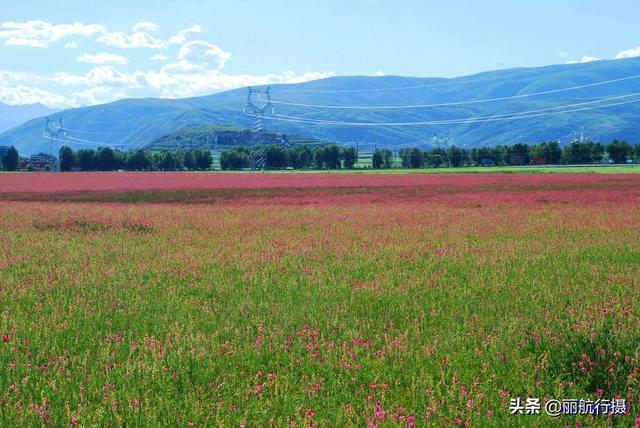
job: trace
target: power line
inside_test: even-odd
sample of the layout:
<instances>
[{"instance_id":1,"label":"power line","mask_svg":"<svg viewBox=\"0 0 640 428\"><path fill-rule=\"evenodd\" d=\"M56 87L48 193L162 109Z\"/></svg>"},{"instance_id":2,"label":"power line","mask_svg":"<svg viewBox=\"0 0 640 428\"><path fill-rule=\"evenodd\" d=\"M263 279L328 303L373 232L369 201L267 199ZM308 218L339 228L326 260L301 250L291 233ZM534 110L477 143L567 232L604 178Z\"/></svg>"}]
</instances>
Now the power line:
<instances>
[{"instance_id":1,"label":"power line","mask_svg":"<svg viewBox=\"0 0 640 428\"><path fill-rule=\"evenodd\" d=\"M583 102L570 104L559 106L533 110L518 112L476 117L435 121L432 121L433 124L456 124L487 119L502 118L508 118L514 116L519 116L524 115L571 108L587 105L596 104L636 96L640 96L640 92L617 96L604 98ZM275 116L299 120L309 120L321 122L334 122L334 121L319 119L311 119L287 115L274 114Z\"/></svg>"},{"instance_id":2,"label":"power line","mask_svg":"<svg viewBox=\"0 0 640 428\"><path fill-rule=\"evenodd\" d=\"M45 138L52 141L62 142L63 143L70 144L83 145L90 146L94 147L96 145L93 143L86 143L69 141L68 139L63 139L50 136L43 132L42 135Z\"/></svg>"},{"instance_id":3,"label":"power line","mask_svg":"<svg viewBox=\"0 0 640 428\"><path fill-rule=\"evenodd\" d=\"M640 97L639 99L615 103L606 104L598 106L577 108L554 112L550 112L533 114L523 114L506 117L484 117L464 119L460 119L452 121L429 121L407 122L352 122L330 121L300 118L291 116L279 117L285 115L267 116L263 117L266 119L278 121L319 125L342 126L413 126L436 125L465 124L503 121L548 116L567 113L592 110L640 102Z\"/></svg>"},{"instance_id":4,"label":"power line","mask_svg":"<svg viewBox=\"0 0 640 428\"><path fill-rule=\"evenodd\" d=\"M91 134L129 134L129 132L119 131L89 131L70 128L62 127L55 127L60 130L64 131L80 133Z\"/></svg>"},{"instance_id":5,"label":"power line","mask_svg":"<svg viewBox=\"0 0 640 428\"><path fill-rule=\"evenodd\" d=\"M640 74L632 76L587 84L564 88L509 96L483 99L431 104L402 105L382 106L350 106L332 105L310 104L271 100L272 104L296 107L326 109L341 109L376 110L410 109L417 108L427 108L453 106L467 105L517 99L571 91L586 88L605 85L640 78Z\"/></svg>"}]
</instances>

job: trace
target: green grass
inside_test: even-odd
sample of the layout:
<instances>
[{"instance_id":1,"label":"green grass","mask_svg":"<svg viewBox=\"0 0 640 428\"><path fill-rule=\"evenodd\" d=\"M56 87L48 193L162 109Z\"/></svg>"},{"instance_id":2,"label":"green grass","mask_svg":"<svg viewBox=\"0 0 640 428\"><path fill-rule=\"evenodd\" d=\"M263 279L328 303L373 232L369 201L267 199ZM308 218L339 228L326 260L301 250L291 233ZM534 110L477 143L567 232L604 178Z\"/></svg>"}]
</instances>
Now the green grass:
<instances>
[{"instance_id":1,"label":"green grass","mask_svg":"<svg viewBox=\"0 0 640 428\"><path fill-rule=\"evenodd\" d=\"M479 201L467 195L448 201L376 198L299 205L294 194L288 202L255 201L246 194L207 204L130 204L126 203L1 202L0 211L0 426L68 426L77 419L79 426L220 427L311 426L326 427L407 426L406 417L417 416L418 426L575 426L575 416L556 420L541 416L509 416L507 399L519 396L589 399L639 393L640 353L640 222L637 199L605 199L610 188L600 189L603 200L580 199L578 189L549 188L569 196L564 203L522 197L518 203ZM640 413L635 398L630 418L579 417L584 427L631 426Z\"/></svg>"}]
</instances>

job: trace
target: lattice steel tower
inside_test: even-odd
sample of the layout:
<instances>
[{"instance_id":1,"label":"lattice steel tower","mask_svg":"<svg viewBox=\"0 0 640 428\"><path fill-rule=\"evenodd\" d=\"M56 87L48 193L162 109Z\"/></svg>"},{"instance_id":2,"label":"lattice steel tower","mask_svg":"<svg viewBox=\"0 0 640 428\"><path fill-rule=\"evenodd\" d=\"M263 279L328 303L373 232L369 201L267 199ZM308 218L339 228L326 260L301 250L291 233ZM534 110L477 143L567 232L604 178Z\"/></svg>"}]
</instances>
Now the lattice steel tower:
<instances>
[{"instance_id":1,"label":"lattice steel tower","mask_svg":"<svg viewBox=\"0 0 640 428\"><path fill-rule=\"evenodd\" d=\"M263 89L253 88L249 87L245 112L249 111L254 118L254 122L252 130L253 135L250 144L250 168L253 170L264 170L267 166L266 152L265 148L266 144L266 132L264 128L264 115L267 110L274 109L270 96L270 87ZM254 102L254 95L258 95L258 101L264 104L258 105Z\"/></svg>"}]
</instances>

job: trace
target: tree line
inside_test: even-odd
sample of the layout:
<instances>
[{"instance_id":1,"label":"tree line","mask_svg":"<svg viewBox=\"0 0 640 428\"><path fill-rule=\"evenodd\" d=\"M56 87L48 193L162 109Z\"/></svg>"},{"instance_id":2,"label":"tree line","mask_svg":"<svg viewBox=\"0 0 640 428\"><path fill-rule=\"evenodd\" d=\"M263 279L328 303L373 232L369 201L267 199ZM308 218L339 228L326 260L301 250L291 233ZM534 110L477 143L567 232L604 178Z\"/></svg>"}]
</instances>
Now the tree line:
<instances>
[{"instance_id":1,"label":"tree line","mask_svg":"<svg viewBox=\"0 0 640 428\"><path fill-rule=\"evenodd\" d=\"M507 166L575 164L591 164L604 162L606 156L614 163L624 163L630 160L636 162L640 161L640 145L631 145L624 141L615 140L607 145L592 141L581 142L575 141L561 148L558 142L553 141L534 145L520 144L508 145L502 145L469 149L453 146L446 148L437 148L426 150L421 150L417 148L404 148L400 150L399 155L402 168L442 167L485 166ZM373 162L373 168L389 168L388 164L377 162ZM374 157L382 158L385 150L376 150ZM390 155L387 150L386 156Z\"/></svg>"},{"instance_id":2,"label":"tree line","mask_svg":"<svg viewBox=\"0 0 640 428\"><path fill-rule=\"evenodd\" d=\"M563 147L554 141L535 145L519 144L468 149L454 146L424 150L417 148L402 148L398 154L400 166L405 168L484 166L503 166L559 164L594 164L608 160L614 163L624 163L628 161L640 162L640 145L631 145L624 141L615 140L606 145L592 141L581 142L575 141ZM107 147L74 151L64 145L59 151L59 170L64 171L112 171L117 170L150 171L209 170L214 162L209 150L185 150L154 152L142 151L120 151ZM356 167L359 155L355 147L343 147L334 144L314 147L298 145L289 148L276 145L264 146L267 169L352 169ZM237 170L251 167L251 151L247 148L234 148L221 152L220 165L223 170ZM371 167L375 169L387 169L396 167L394 153L388 149L374 149L371 160ZM12 145L0 158L0 170L16 171L21 160L18 152Z\"/></svg>"},{"instance_id":3,"label":"tree line","mask_svg":"<svg viewBox=\"0 0 640 428\"><path fill-rule=\"evenodd\" d=\"M188 150L153 152L149 152L141 150L133 151L122 151L104 147L96 149L81 149L75 152L71 148L64 146L59 151L59 171L69 171L78 169L82 171L112 171L119 170L142 171L166 171L189 170L210 170L213 160L211 153L206 150Z\"/></svg>"},{"instance_id":4,"label":"tree line","mask_svg":"<svg viewBox=\"0 0 640 428\"><path fill-rule=\"evenodd\" d=\"M335 145L317 146L312 148L305 145L297 145L290 148L274 145L264 146L266 169L284 169L288 168L297 169L351 169L355 168L358 160L358 150L353 147L341 147ZM251 150L247 148L235 148L221 152L220 165L222 170L235 170L249 168L251 164Z\"/></svg>"}]
</instances>

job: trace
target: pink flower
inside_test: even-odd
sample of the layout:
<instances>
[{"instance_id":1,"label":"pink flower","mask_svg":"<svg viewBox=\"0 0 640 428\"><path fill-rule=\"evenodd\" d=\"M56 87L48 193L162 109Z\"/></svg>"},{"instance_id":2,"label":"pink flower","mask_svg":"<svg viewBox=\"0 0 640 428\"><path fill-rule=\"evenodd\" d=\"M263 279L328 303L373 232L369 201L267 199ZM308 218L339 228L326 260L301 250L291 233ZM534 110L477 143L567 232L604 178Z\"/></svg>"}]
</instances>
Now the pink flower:
<instances>
[{"instance_id":1,"label":"pink flower","mask_svg":"<svg viewBox=\"0 0 640 428\"><path fill-rule=\"evenodd\" d=\"M77 425L79 421L78 420L78 419L73 416L71 416L70 421L71 425Z\"/></svg>"},{"instance_id":2,"label":"pink flower","mask_svg":"<svg viewBox=\"0 0 640 428\"><path fill-rule=\"evenodd\" d=\"M380 402L377 402L376 405L374 413L374 418L378 420L382 420L386 418L387 413L382 406Z\"/></svg>"},{"instance_id":3,"label":"pink flower","mask_svg":"<svg viewBox=\"0 0 640 428\"><path fill-rule=\"evenodd\" d=\"M8 343L10 340L11 339L9 335L7 334L3 334L2 339L4 343Z\"/></svg>"},{"instance_id":4,"label":"pink flower","mask_svg":"<svg viewBox=\"0 0 640 428\"><path fill-rule=\"evenodd\" d=\"M265 384L264 383L256 385L254 392L255 395L258 396L261 394L265 386Z\"/></svg>"},{"instance_id":5,"label":"pink flower","mask_svg":"<svg viewBox=\"0 0 640 428\"><path fill-rule=\"evenodd\" d=\"M468 409L472 409L474 406L474 400L471 398L470 397L467 401L467 405L466 403Z\"/></svg>"},{"instance_id":6,"label":"pink flower","mask_svg":"<svg viewBox=\"0 0 640 428\"><path fill-rule=\"evenodd\" d=\"M307 409L306 414L307 417L311 419L313 419L315 415L315 411L314 413L313 409Z\"/></svg>"},{"instance_id":7,"label":"pink flower","mask_svg":"<svg viewBox=\"0 0 640 428\"><path fill-rule=\"evenodd\" d=\"M409 415L406 420L407 422L407 428L414 428L416 424L417 418L413 415Z\"/></svg>"},{"instance_id":8,"label":"pink flower","mask_svg":"<svg viewBox=\"0 0 640 428\"><path fill-rule=\"evenodd\" d=\"M491 410L487 410L486 416L488 417L486 418L492 419L494 415L494 412Z\"/></svg>"}]
</instances>

